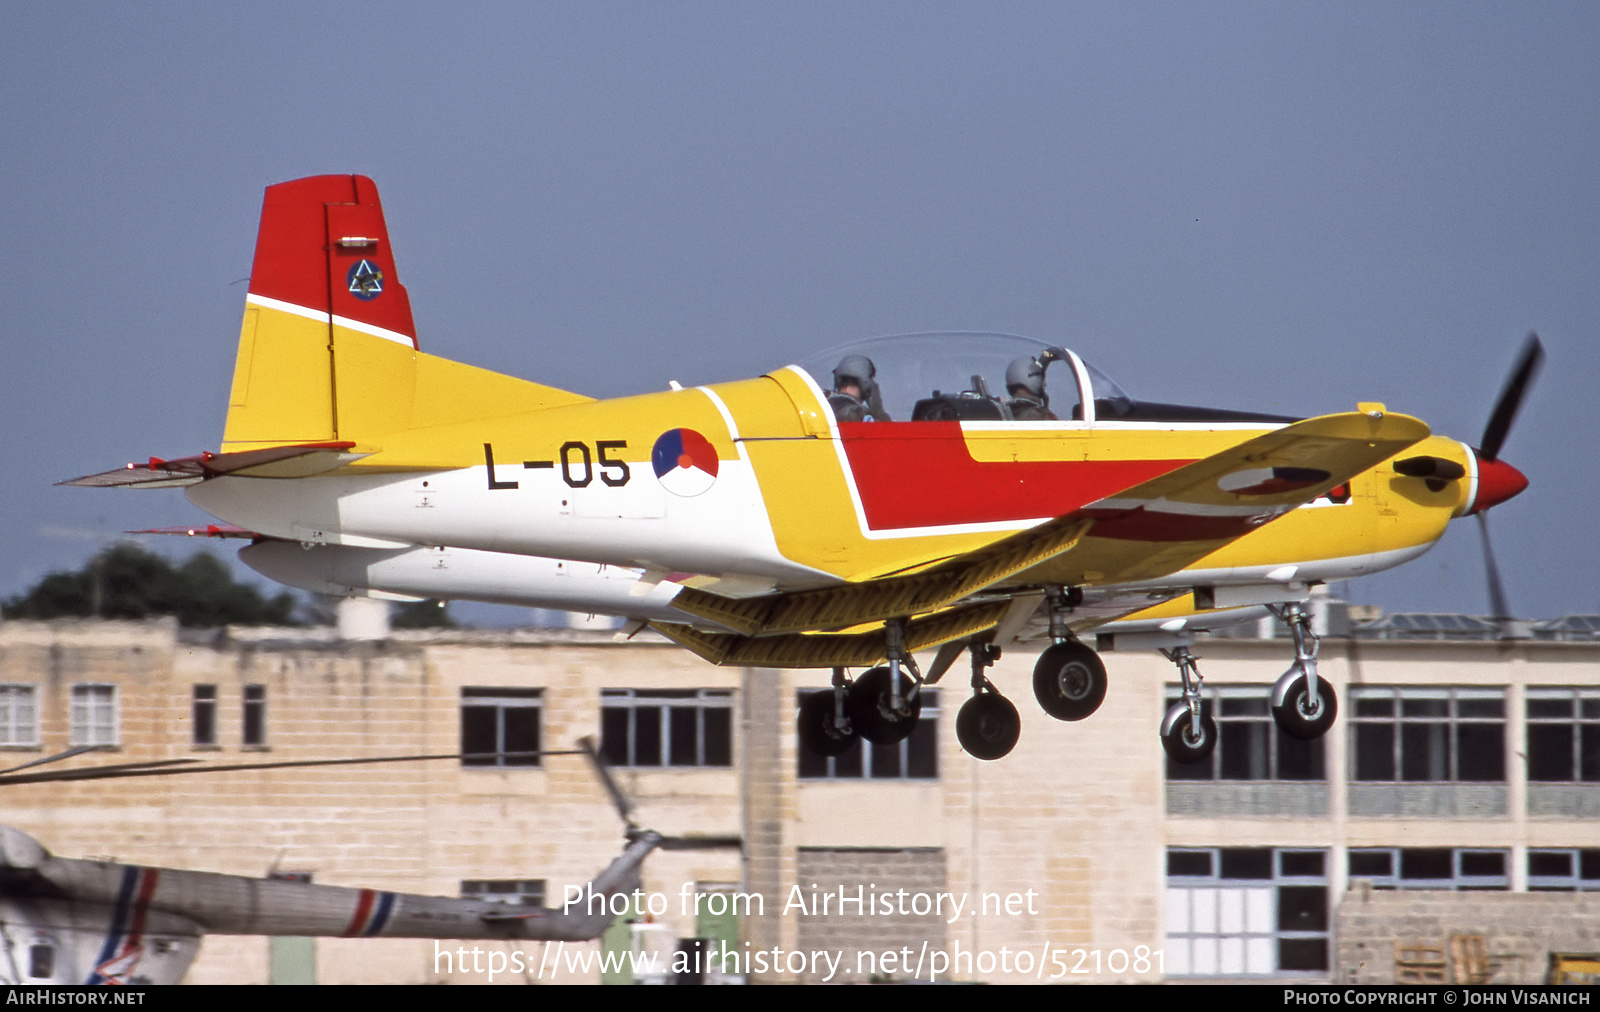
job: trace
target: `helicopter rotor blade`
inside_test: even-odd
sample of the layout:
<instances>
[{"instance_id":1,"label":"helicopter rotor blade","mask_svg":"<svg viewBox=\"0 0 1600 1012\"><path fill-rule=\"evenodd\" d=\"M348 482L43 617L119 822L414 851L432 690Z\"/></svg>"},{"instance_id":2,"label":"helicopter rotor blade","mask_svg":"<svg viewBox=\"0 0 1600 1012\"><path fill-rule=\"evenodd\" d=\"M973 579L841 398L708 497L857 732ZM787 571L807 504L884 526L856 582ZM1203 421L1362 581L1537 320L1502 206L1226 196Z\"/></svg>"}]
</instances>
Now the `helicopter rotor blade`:
<instances>
[{"instance_id":1,"label":"helicopter rotor blade","mask_svg":"<svg viewBox=\"0 0 1600 1012\"><path fill-rule=\"evenodd\" d=\"M34 773L0 773L0 786L53 782L94 780L207 773L357 765L367 765L406 762L473 759L495 757L469 753L390 756L248 763L206 764L198 760L182 759L138 762ZM578 755L575 750L548 750L535 753L513 753L514 756Z\"/></svg>"},{"instance_id":2,"label":"helicopter rotor blade","mask_svg":"<svg viewBox=\"0 0 1600 1012\"><path fill-rule=\"evenodd\" d=\"M637 828L632 818L631 804L611 775L608 767L599 754L593 736L586 736L579 739L578 744L610 797L618 815L631 832Z\"/></svg>"}]
</instances>

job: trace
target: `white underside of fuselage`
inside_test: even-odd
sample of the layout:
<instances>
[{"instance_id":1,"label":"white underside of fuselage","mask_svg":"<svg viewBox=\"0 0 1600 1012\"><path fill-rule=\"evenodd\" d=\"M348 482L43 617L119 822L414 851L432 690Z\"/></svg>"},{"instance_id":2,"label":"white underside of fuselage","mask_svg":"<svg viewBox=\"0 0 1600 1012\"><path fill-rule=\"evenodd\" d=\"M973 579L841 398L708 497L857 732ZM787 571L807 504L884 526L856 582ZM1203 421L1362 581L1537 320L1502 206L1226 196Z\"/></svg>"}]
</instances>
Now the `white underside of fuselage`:
<instances>
[{"instance_id":1,"label":"white underside of fuselage","mask_svg":"<svg viewBox=\"0 0 1600 1012\"><path fill-rule=\"evenodd\" d=\"M402 475L342 476L288 480L230 477L214 478L186 490L192 502L219 519L269 536L307 543L370 548L444 546L581 561L667 573L696 574L738 580L746 593L835 582L829 575L791 562L779 553L755 477L744 460L723 460L714 485L696 496L677 496L664 489L646 467L635 467L631 481L620 487L605 486L597 476L584 488L571 487L553 470L534 471L497 465L493 480L517 487L492 489L487 467Z\"/></svg>"}]
</instances>

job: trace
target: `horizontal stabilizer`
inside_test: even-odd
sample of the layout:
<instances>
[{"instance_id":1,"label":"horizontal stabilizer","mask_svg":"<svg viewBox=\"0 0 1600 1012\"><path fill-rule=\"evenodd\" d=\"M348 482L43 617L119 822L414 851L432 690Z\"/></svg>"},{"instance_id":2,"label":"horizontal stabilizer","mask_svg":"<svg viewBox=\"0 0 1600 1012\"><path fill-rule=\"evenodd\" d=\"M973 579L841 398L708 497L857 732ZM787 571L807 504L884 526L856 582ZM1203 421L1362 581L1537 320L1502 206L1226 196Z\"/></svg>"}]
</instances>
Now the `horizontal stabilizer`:
<instances>
[{"instance_id":1,"label":"horizontal stabilizer","mask_svg":"<svg viewBox=\"0 0 1600 1012\"><path fill-rule=\"evenodd\" d=\"M253 540L262 536L245 528L227 524L209 524L201 526L174 526L126 531L130 534L145 534L168 535L225 539L236 539Z\"/></svg>"},{"instance_id":2,"label":"horizontal stabilizer","mask_svg":"<svg viewBox=\"0 0 1600 1012\"><path fill-rule=\"evenodd\" d=\"M205 452L200 455L168 460L151 456L145 463L130 463L121 468L57 483L63 485L94 487L129 487L162 488L192 485L209 478L224 475L269 478L300 478L331 471L366 454L348 452L356 445L348 441L297 444L221 453Z\"/></svg>"}]
</instances>

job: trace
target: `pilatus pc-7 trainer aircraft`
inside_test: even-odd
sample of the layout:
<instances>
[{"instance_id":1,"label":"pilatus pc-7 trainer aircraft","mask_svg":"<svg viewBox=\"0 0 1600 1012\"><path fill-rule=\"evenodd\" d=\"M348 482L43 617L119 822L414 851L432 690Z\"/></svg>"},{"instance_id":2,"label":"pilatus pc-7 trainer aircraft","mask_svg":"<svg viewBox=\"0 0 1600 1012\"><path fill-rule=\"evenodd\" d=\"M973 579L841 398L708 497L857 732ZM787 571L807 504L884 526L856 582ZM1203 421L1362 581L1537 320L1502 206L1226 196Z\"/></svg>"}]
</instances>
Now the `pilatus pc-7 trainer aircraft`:
<instances>
[{"instance_id":1,"label":"pilatus pc-7 trainer aircraft","mask_svg":"<svg viewBox=\"0 0 1600 1012\"><path fill-rule=\"evenodd\" d=\"M984 673L999 649L1034 631L1050 639L1035 667L1034 692L1045 711L1065 721L1090 716L1105 695L1105 665L1082 637L1095 629L1133 630L1179 665L1184 695L1162 721L1163 744L1180 761L1204 758L1216 741L1187 639L1194 630L1274 608L1295 632L1296 659L1273 693L1275 720L1288 733L1309 739L1327 731L1337 710L1331 687L1318 676L1304 601L1313 586L1394 567L1426 552L1452 519L1492 508L1527 485L1497 454L1541 352L1532 340L1477 448L1433 434L1424 423L1375 403L1305 420L1135 400L1072 351L997 335L938 335L868 340L749 380L599 400L422 353L374 184L362 176L319 176L271 186L266 192L221 451L135 463L76 484L186 487L190 500L224 522L212 531L252 537L244 561L285 584L333 592L514 602L630 616L716 664L833 668L833 691L811 695L799 714L803 744L824 754L907 736L917 720L920 692L970 650L973 692L957 717L960 744L981 759L1005 756L1018 738L1018 712ZM925 673L912 653L941 648Z\"/></svg>"}]
</instances>

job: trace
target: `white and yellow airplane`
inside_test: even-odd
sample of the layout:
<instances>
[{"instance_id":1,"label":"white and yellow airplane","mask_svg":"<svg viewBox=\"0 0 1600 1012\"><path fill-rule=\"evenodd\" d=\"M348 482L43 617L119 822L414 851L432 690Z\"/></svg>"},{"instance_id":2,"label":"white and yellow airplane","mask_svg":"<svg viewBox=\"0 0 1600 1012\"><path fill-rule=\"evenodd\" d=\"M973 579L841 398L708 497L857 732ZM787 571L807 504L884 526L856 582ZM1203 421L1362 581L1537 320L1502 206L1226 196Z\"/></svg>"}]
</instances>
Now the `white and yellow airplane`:
<instances>
[{"instance_id":1,"label":"white and yellow airplane","mask_svg":"<svg viewBox=\"0 0 1600 1012\"><path fill-rule=\"evenodd\" d=\"M1137 401L1071 351L998 335L932 335L864 341L752 379L602 401L422 353L374 184L362 176L317 176L267 188L221 452L138 463L73 482L86 485L185 486L194 504L257 541L241 554L257 570L296 586L418 597L463 597L611 612L636 618L716 664L833 668L835 692L815 694L799 716L804 744L834 755L863 737L885 743L911 733L921 685L938 680L966 647L972 651L972 695L957 718L960 743L982 759L1006 755L1018 738L1018 712L983 675L988 662L1036 621L1053 641L1035 667L1034 694L1051 715L1071 721L1091 714L1105 694L1105 665L1079 637L1117 621L1148 632L1140 644L1171 647L1185 690L1161 726L1164 745L1178 760L1201 760L1216 742L1185 637L1249 607L1278 609L1296 634L1296 661L1274 691L1274 715L1287 733L1315 738L1332 723L1337 703L1315 667L1315 642L1301 604L1315 585L1394 567L1426 552L1453 518L1483 511L1521 492L1527 480L1497 455L1541 352L1533 340L1476 450L1374 402L1343 413L1300 419ZM911 653L941 647L925 675ZM882 663L851 682L844 670Z\"/></svg>"}]
</instances>

